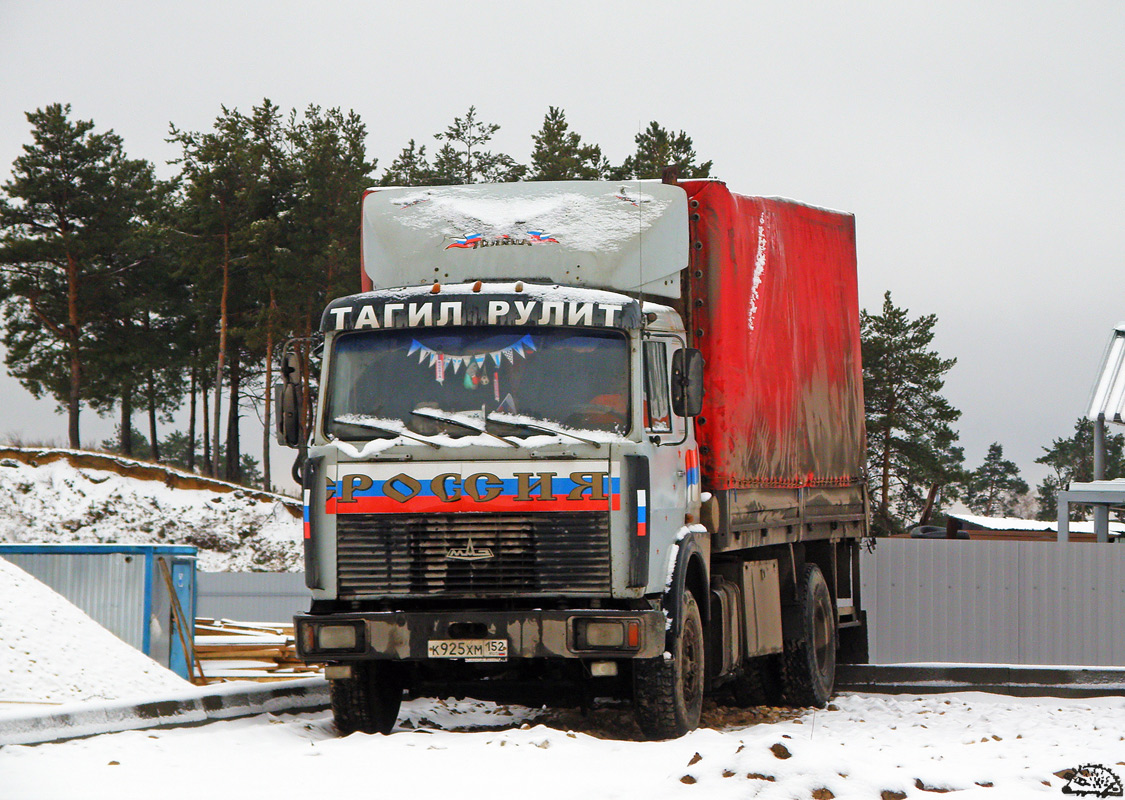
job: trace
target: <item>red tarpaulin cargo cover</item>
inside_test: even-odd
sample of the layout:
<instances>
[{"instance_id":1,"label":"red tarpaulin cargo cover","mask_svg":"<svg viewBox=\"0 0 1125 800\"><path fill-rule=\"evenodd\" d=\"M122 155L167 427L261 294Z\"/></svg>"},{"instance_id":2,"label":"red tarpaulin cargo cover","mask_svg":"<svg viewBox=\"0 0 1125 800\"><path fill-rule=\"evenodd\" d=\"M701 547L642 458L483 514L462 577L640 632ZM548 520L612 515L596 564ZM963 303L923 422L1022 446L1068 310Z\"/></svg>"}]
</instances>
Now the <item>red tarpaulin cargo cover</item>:
<instances>
[{"instance_id":1,"label":"red tarpaulin cargo cover","mask_svg":"<svg viewBox=\"0 0 1125 800\"><path fill-rule=\"evenodd\" d=\"M693 339L706 358L706 393L699 433L705 487L714 490L749 487L845 486L860 483L864 472L865 436L854 217L778 199L738 196L720 182L683 181L689 199L691 262L686 302Z\"/></svg>"}]
</instances>

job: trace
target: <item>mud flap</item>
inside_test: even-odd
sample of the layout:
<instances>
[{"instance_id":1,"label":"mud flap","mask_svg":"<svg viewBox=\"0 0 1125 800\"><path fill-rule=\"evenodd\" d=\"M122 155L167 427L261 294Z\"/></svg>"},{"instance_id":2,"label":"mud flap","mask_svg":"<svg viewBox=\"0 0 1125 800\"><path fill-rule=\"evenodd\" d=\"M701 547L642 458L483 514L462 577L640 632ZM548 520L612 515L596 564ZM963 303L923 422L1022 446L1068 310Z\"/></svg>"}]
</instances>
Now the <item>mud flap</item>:
<instances>
[{"instance_id":1,"label":"mud flap","mask_svg":"<svg viewBox=\"0 0 1125 800\"><path fill-rule=\"evenodd\" d=\"M708 586L709 577L706 566L708 562L706 550L700 543L697 534L689 534L677 543L676 562L671 580L662 598L662 607L670 624L667 631L666 641L671 642L679 634L682 623L682 606L684 593L687 586L689 566L693 556L698 558L704 570L701 583L701 597L697 597L697 602L705 628L710 618L710 600Z\"/></svg>"}]
</instances>

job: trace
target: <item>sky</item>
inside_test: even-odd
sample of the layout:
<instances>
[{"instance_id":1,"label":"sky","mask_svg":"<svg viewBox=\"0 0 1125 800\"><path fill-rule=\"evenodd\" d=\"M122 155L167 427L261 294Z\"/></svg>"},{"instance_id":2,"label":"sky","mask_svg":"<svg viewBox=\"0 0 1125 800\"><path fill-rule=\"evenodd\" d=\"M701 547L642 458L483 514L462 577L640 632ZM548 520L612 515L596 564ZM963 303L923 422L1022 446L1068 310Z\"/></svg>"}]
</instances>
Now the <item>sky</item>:
<instances>
[{"instance_id":1,"label":"sky","mask_svg":"<svg viewBox=\"0 0 1125 800\"><path fill-rule=\"evenodd\" d=\"M171 123L184 130L208 130L223 106L247 111L266 97L286 111L311 104L355 110L367 124L369 153L385 168L411 137L433 149L433 136L474 104L481 119L501 126L491 145L525 163L548 105L561 107L572 129L618 164L633 149L633 137L651 121L692 136L696 151L736 193L787 197L856 214L861 305L876 312L886 291L913 315L937 314L935 349L959 361L948 376L944 394L964 414L958 424L968 466L978 466L991 442L999 442L1033 485L1047 473L1035 460L1054 438L1068 436L1087 403L1106 343L1125 310L1117 279L1122 274L1125 167L1120 141L1125 119L1125 4L1114 2L759 3L697 2L451 2L310 4L293 2L76 2L0 0L0 182L30 136L24 112L55 102L71 103L73 116L119 132L131 157L150 159L166 177L178 151L166 141ZM66 423L51 400L37 402L12 379L0 375L0 438L65 443ZM110 437L115 423L83 413L83 443Z\"/></svg>"}]
</instances>

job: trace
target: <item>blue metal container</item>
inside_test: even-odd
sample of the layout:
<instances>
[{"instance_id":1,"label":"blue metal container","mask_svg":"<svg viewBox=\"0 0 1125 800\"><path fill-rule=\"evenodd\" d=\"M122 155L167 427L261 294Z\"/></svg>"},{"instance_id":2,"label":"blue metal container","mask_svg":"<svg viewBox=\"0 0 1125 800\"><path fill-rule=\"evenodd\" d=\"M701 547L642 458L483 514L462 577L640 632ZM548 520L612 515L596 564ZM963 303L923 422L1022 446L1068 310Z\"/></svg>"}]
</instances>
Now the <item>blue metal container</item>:
<instances>
[{"instance_id":1,"label":"blue metal container","mask_svg":"<svg viewBox=\"0 0 1125 800\"><path fill-rule=\"evenodd\" d=\"M117 636L187 680L193 676L193 645L196 590L196 547L175 545L66 544L20 544L0 543L0 557L24 570L63 596ZM183 637L175 622L183 614Z\"/></svg>"}]
</instances>

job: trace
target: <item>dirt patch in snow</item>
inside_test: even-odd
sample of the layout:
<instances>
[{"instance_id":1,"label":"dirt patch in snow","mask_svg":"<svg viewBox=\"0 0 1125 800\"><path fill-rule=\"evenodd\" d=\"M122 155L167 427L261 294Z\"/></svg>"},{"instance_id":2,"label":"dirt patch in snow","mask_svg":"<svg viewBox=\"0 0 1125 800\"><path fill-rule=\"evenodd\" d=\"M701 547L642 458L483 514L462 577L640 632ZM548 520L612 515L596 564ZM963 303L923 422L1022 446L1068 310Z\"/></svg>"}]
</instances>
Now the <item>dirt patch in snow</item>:
<instances>
[{"instance_id":1,"label":"dirt patch in snow","mask_svg":"<svg viewBox=\"0 0 1125 800\"><path fill-rule=\"evenodd\" d=\"M587 734L597 738L630 741L641 741L645 739L635 721L631 706L627 703L596 705L587 711L579 709L544 709L536 718L536 722L556 729ZM723 706L707 698L704 703L700 727L721 730L793 720L804 715L808 709L781 707L764 707L742 708Z\"/></svg>"}]
</instances>

